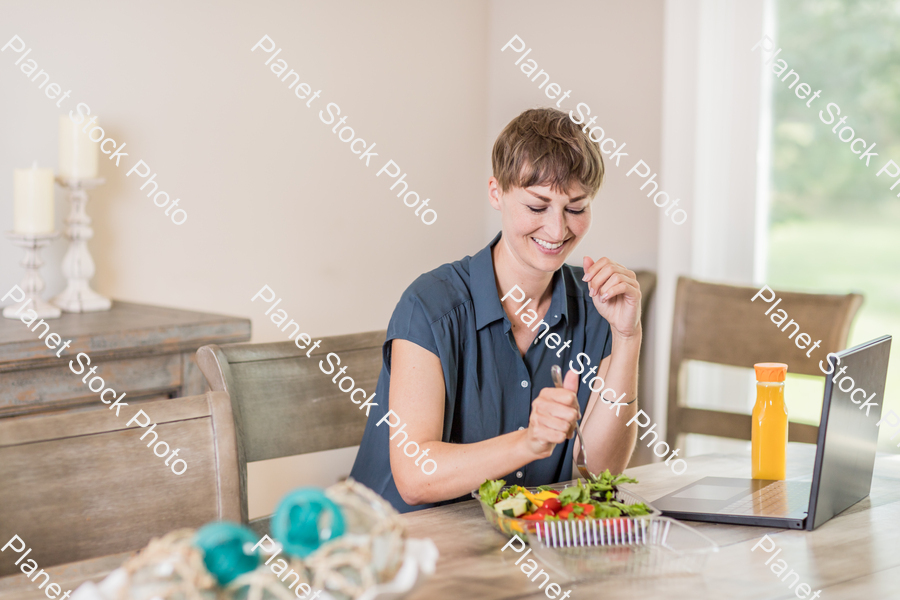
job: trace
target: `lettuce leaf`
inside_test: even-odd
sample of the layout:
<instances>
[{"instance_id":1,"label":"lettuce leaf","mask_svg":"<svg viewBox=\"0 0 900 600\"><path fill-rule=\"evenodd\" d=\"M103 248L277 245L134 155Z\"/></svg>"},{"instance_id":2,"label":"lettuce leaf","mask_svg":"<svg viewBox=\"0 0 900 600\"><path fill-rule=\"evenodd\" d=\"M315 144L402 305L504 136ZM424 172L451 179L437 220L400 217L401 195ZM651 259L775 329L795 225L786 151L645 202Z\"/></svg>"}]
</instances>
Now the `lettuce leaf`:
<instances>
[{"instance_id":1,"label":"lettuce leaf","mask_svg":"<svg viewBox=\"0 0 900 600\"><path fill-rule=\"evenodd\" d=\"M623 513L629 516L635 516L646 515L650 512L648 508L645 504L641 503L637 503L632 505L626 505L621 509Z\"/></svg>"},{"instance_id":2,"label":"lettuce leaf","mask_svg":"<svg viewBox=\"0 0 900 600\"><path fill-rule=\"evenodd\" d=\"M590 491L579 482L576 485L567 487L559 494L558 499L562 505L567 505L574 502L579 503L586 503L590 498Z\"/></svg>"},{"instance_id":3,"label":"lettuce leaf","mask_svg":"<svg viewBox=\"0 0 900 600\"><path fill-rule=\"evenodd\" d=\"M486 480L479 488L479 495L482 501L486 502L489 506L493 506L496 502L498 494L499 494L506 482L502 480Z\"/></svg>"},{"instance_id":4,"label":"lettuce leaf","mask_svg":"<svg viewBox=\"0 0 900 600\"><path fill-rule=\"evenodd\" d=\"M607 503L598 503L595 508L592 514L593 518L603 519L610 518L616 518L621 516L621 512L618 508Z\"/></svg>"}]
</instances>

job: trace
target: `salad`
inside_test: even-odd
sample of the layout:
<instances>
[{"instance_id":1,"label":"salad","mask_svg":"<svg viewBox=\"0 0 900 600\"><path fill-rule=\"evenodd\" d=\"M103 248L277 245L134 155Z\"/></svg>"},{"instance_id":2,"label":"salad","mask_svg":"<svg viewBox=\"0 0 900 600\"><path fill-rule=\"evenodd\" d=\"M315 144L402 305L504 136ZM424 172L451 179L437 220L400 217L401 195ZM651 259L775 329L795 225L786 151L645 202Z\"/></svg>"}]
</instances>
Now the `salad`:
<instances>
[{"instance_id":1,"label":"salad","mask_svg":"<svg viewBox=\"0 0 900 600\"><path fill-rule=\"evenodd\" d=\"M643 503L627 505L614 499L619 483L637 483L637 480L622 474L614 476L607 469L593 482L584 482L580 481L561 490L554 490L547 486L539 486L536 493L521 486L515 485L505 488L505 480L487 480L478 488L481 501L503 516L531 521L571 520L591 518L601 519L627 516L629 517L650 514L649 508Z\"/></svg>"}]
</instances>

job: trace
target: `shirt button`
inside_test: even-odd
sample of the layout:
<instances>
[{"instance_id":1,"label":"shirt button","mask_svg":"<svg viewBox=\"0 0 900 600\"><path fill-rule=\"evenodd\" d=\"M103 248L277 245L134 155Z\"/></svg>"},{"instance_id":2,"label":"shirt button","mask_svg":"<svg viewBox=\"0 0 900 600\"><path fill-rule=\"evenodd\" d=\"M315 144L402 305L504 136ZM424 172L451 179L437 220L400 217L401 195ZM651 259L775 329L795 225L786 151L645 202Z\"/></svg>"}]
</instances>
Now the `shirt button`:
<instances>
[{"instance_id":1,"label":"shirt button","mask_svg":"<svg viewBox=\"0 0 900 600\"><path fill-rule=\"evenodd\" d=\"M560 316L558 315L554 315L554 318L558 318Z\"/></svg>"},{"instance_id":2,"label":"shirt button","mask_svg":"<svg viewBox=\"0 0 900 600\"><path fill-rule=\"evenodd\" d=\"M520 479L524 476L524 473L522 471L518 471L516 474L517 478L521 478Z\"/></svg>"},{"instance_id":3,"label":"shirt button","mask_svg":"<svg viewBox=\"0 0 900 600\"><path fill-rule=\"evenodd\" d=\"M519 427L518 430L520 431L525 429L525 427Z\"/></svg>"},{"instance_id":4,"label":"shirt button","mask_svg":"<svg viewBox=\"0 0 900 600\"><path fill-rule=\"evenodd\" d=\"M527 380L523 380L521 383L521 385L523 388L527 388L528 386L528 382Z\"/></svg>"}]
</instances>

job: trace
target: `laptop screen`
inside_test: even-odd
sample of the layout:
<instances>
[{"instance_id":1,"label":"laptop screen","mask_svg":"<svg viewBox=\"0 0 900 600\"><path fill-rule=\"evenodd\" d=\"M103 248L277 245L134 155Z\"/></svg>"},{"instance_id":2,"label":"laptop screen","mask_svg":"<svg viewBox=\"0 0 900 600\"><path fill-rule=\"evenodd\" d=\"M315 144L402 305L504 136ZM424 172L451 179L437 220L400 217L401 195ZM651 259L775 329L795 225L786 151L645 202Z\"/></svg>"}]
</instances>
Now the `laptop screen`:
<instances>
[{"instance_id":1,"label":"laptop screen","mask_svg":"<svg viewBox=\"0 0 900 600\"><path fill-rule=\"evenodd\" d=\"M826 378L826 382L806 529L811 530L868 496L870 490L877 446L878 430L876 423L881 419L882 405L891 341L891 336L885 336L830 356L821 364L832 371Z\"/></svg>"}]
</instances>

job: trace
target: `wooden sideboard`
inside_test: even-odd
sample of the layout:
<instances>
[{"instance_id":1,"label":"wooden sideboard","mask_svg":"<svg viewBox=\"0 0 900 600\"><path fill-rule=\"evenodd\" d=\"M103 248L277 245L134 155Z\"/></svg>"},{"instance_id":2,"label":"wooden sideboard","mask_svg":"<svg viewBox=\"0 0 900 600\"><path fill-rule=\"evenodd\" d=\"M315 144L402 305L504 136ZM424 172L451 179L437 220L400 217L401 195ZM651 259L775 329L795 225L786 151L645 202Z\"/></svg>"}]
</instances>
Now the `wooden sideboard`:
<instances>
[{"instance_id":1,"label":"wooden sideboard","mask_svg":"<svg viewBox=\"0 0 900 600\"><path fill-rule=\"evenodd\" d=\"M51 331L72 342L58 357L37 335L43 331L43 325L34 333L19 319L0 318L0 417L53 410L98 402L98 397L68 366L80 351L88 354L99 375L118 392L126 392L130 400L169 398L202 394L208 389L194 358L196 350L203 345L249 341L252 323L247 319L124 302L114 301L110 311L83 313L64 313L60 318L47 320Z\"/></svg>"}]
</instances>

